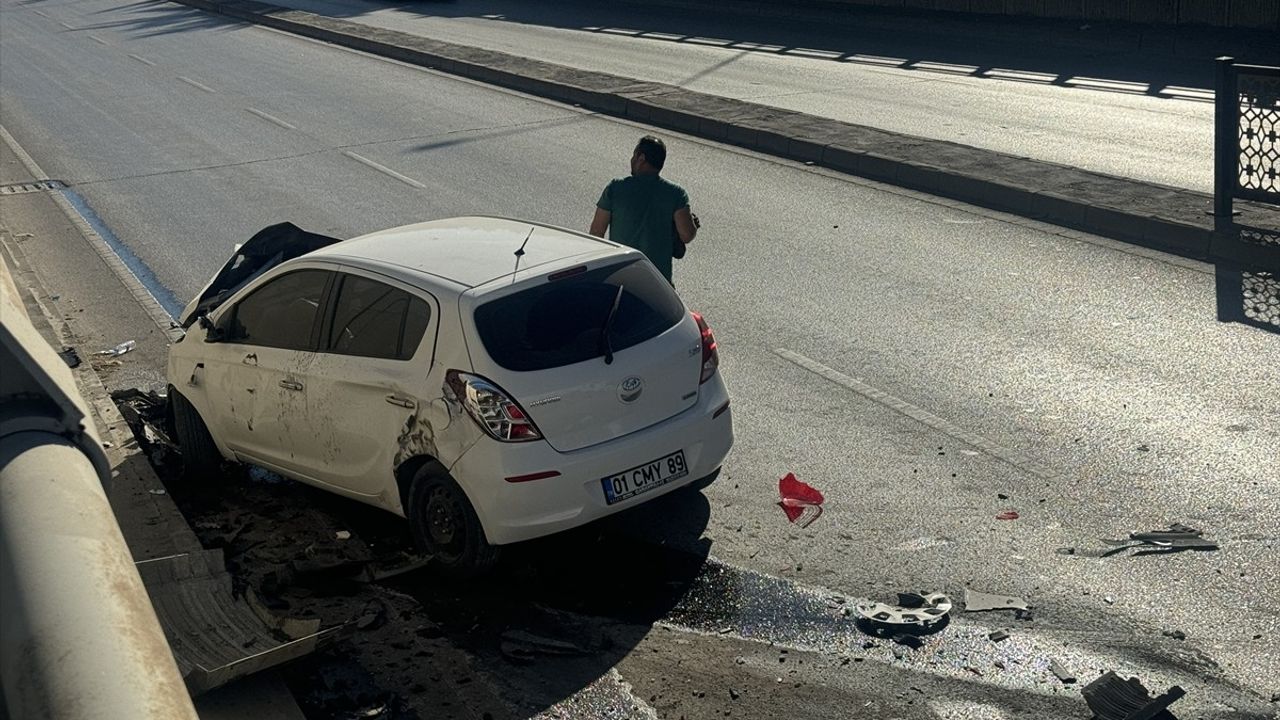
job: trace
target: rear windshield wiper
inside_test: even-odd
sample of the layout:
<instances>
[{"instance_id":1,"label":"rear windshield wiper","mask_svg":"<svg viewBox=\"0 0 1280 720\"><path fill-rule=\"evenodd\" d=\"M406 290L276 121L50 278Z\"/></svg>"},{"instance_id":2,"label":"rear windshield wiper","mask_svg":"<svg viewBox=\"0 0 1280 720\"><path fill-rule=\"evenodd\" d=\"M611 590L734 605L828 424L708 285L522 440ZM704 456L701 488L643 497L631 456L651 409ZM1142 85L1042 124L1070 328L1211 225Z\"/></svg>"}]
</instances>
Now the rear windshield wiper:
<instances>
[{"instance_id":1,"label":"rear windshield wiper","mask_svg":"<svg viewBox=\"0 0 1280 720\"><path fill-rule=\"evenodd\" d=\"M609 313L601 330L600 345L604 353L605 364L611 364L613 361L613 352L609 336L612 324L616 316L625 285L619 285Z\"/></svg>"}]
</instances>

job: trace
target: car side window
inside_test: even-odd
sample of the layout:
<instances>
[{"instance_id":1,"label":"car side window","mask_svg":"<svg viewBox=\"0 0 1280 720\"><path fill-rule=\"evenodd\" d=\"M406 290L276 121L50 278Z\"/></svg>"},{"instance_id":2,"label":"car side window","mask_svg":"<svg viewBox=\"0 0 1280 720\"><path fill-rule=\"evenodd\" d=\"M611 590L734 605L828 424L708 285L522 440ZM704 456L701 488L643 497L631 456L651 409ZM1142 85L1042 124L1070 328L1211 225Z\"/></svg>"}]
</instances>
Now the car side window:
<instances>
[{"instance_id":1,"label":"car side window","mask_svg":"<svg viewBox=\"0 0 1280 720\"><path fill-rule=\"evenodd\" d=\"M329 352L348 355L401 360L410 360L419 345L430 319L430 307L422 300L404 291L370 279L353 275L343 275L334 306L331 329L326 347Z\"/></svg>"},{"instance_id":2,"label":"car side window","mask_svg":"<svg viewBox=\"0 0 1280 720\"><path fill-rule=\"evenodd\" d=\"M312 350L312 340L315 324L330 272L322 270L300 270L275 278L254 291L235 306L227 341L259 346L296 350Z\"/></svg>"}]
</instances>

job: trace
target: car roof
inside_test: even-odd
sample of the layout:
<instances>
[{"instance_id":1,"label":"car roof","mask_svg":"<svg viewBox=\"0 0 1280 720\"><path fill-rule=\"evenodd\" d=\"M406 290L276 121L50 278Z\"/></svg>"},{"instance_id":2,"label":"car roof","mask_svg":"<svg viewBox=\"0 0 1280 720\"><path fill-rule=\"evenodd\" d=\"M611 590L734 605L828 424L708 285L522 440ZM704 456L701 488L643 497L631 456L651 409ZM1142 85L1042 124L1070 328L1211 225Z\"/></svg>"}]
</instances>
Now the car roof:
<instances>
[{"instance_id":1,"label":"car roof","mask_svg":"<svg viewBox=\"0 0 1280 720\"><path fill-rule=\"evenodd\" d=\"M547 272L572 260L580 262L588 258L630 253L629 249L611 242L585 234L544 224L497 217L472 216L439 220L386 229L347 240L308 253L304 258L350 261L354 264L384 270L414 284L420 284L423 276L433 276L469 289L512 274L516 269L516 251L523 247L524 253L519 259L520 273L537 268Z\"/></svg>"}]
</instances>

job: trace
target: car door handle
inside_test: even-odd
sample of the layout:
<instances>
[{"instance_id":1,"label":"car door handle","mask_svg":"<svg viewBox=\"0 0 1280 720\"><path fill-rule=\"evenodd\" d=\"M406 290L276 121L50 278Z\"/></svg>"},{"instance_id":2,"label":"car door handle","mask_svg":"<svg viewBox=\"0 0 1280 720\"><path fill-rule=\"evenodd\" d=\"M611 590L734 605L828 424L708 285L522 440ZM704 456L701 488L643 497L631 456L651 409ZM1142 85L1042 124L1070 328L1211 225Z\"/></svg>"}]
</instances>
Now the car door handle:
<instances>
[{"instance_id":1,"label":"car door handle","mask_svg":"<svg viewBox=\"0 0 1280 720\"><path fill-rule=\"evenodd\" d=\"M299 391L303 390L303 384L295 381L285 380L279 381L279 386L283 388L295 391Z\"/></svg>"},{"instance_id":2,"label":"car door handle","mask_svg":"<svg viewBox=\"0 0 1280 720\"><path fill-rule=\"evenodd\" d=\"M404 397L392 394L385 397L386 402L393 405L406 408L413 408L417 405L412 399L404 398Z\"/></svg>"}]
</instances>

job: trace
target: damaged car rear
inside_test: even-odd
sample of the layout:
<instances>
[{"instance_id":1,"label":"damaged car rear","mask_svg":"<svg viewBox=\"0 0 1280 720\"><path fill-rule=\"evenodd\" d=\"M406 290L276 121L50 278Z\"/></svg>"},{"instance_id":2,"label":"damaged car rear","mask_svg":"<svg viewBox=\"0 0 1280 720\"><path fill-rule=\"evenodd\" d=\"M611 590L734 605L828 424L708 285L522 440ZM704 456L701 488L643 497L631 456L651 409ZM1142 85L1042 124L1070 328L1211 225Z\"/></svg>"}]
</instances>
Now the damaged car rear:
<instances>
[{"instance_id":1,"label":"damaged car rear","mask_svg":"<svg viewBox=\"0 0 1280 720\"><path fill-rule=\"evenodd\" d=\"M480 573L495 562L500 546L567 530L715 476L733 444L732 419L714 337L704 318L688 309L656 269L637 251L581 233L514 220L467 217L389 229L342 242L285 224L268 227L243 244L180 318L188 334L171 348L167 370L175 431L191 477L210 478L224 460L252 464L407 517L414 538L440 567L461 574Z\"/></svg>"}]
</instances>

